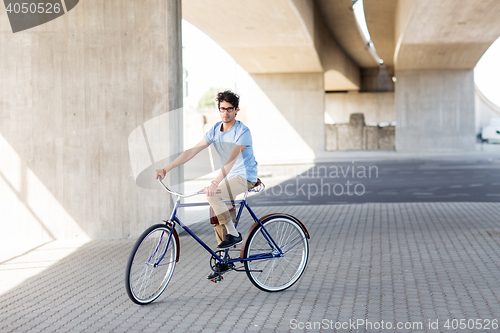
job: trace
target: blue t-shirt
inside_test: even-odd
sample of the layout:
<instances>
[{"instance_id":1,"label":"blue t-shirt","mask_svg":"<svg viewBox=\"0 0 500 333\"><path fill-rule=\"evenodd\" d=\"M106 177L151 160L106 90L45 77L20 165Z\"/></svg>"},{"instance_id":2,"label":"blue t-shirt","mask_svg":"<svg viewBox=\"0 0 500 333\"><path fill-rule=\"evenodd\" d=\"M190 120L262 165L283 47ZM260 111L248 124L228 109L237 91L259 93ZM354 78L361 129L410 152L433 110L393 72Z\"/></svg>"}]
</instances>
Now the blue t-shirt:
<instances>
[{"instance_id":1,"label":"blue t-shirt","mask_svg":"<svg viewBox=\"0 0 500 333\"><path fill-rule=\"evenodd\" d=\"M242 153L239 157L226 177L228 179L237 176L241 176L249 181L256 182L257 180L257 163L254 156L251 133L247 126L236 119L235 125L229 130L221 133L222 121L218 122L205 134L204 139L208 144L213 144L221 159L222 165L226 164L232 150L234 149L235 145L246 146Z\"/></svg>"}]
</instances>

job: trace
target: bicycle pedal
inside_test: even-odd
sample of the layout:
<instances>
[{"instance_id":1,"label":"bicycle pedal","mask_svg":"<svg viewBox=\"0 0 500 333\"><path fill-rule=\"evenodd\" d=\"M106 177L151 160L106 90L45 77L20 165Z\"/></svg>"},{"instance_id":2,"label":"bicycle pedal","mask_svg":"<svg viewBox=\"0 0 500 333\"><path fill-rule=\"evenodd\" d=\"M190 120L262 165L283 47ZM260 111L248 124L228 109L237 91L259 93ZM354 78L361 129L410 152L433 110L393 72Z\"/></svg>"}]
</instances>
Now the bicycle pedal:
<instances>
[{"instance_id":1,"label":"bicycle pedal","mask_svg":"<svg viewBox=\"0 0 500 333\"><path fill-rule=\"evenodd\" d=\"M217 277L210 280L211 281L215 283L220 282L222 279L223 281L223 276L221 275Z\"/></svg>"}]
</instances>

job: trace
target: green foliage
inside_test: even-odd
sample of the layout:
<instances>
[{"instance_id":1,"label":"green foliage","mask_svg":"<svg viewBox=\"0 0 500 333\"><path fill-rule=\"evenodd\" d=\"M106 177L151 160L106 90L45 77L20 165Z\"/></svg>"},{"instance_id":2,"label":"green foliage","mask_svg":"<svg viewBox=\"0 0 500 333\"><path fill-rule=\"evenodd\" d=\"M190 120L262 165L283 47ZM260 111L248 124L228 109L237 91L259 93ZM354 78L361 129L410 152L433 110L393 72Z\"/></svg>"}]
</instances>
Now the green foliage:
<instances>
[{"instance_id":1,"label":"green foliage","mask_svg":"<svg viewBox=\"0 0 500 333\"><path fill-rule=\"evenodd\" d=\"M214 88L210 88L202 97L199 101L198 105L198 109L215 109L217 106L215 100L216 96L219 91L219 89Z\"/></svg>"}]
</instances>

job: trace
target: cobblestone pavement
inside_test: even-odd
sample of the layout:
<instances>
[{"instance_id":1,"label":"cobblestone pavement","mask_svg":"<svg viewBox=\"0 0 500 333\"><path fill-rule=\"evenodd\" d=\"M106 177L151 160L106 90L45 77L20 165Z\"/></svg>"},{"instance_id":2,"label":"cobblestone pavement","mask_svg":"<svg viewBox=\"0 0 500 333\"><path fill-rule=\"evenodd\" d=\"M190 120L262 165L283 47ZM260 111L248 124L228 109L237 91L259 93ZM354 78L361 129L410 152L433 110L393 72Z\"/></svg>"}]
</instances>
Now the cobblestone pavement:
<instances>
[{"instance_id":1,"label":"cobblestone pavement","mask_svg":"<svg viewBox=\"0 0 500 333\"><path fill-rule=\"evenodd\" d=\"M32 251L0 263L0 277L4 288L0 295L0 332L261 332L326 331L351 332L495 332L500 318L500 203L367 203L366 204L271 207L255 207L258 216L273 212L285 212L299 217L309 229L311 252L307 269L297 284L284 292L266 293L253 286L244 273L229 272L222 282L215 284L205 279L209 269L209 256L185 233L181 235L181 258L168 288L158 300L148 306L137 306L128 299L124 286L125 265L134 241L91 241L78 247L64 242L54 242L40 246ZM192 224L193 230L214 247L215 239L209 223ZM23 272L37 269L36 273L23 281ZM248 229L250 223L247 214L241 225ZM438 329L429 329L429 323L438 325Z\"/></svg>"}]
</instances>

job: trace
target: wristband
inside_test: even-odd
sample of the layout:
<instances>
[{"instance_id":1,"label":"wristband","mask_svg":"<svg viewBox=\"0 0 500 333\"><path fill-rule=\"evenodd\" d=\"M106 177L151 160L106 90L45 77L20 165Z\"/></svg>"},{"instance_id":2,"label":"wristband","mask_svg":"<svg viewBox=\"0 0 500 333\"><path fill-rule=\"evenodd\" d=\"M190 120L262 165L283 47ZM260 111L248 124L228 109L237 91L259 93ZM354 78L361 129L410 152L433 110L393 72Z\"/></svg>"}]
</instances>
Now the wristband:
<instances>
[{"instance_id":1,"label":"wristband","mask_svg":"<svg viewBox=\"0 0 500 333\"><path fill-rule=\"evenodd\" d=\"M211 183L215 185L217 188L218 186L218 184L214 179Z\"/></svg>"}]
</instances>

